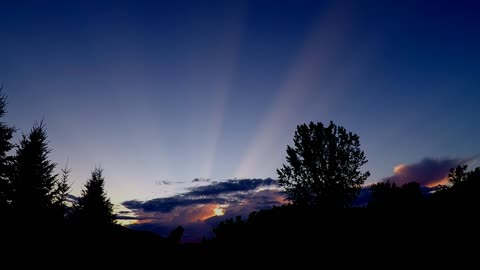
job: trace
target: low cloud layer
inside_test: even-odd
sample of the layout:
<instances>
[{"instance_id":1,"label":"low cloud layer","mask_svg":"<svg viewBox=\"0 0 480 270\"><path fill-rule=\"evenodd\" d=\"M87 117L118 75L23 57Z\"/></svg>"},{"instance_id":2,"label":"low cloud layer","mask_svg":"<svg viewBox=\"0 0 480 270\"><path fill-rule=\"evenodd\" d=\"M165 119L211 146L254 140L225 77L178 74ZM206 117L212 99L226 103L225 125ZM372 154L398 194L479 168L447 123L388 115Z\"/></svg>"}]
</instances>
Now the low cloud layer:
<instances>
[{"instance_id":1,"label":"low cloud layer","mask_svg":"<svg viewBox=\"0 0 480 270\"><path fill-rule=\"evenodd\" d=\"M381 182L388 181L394 182L398 185L402 185L406 183L414 181L423 186L429 186L429 187L444 183L447 179L448 175L450 169L458 166L467 164L473 160L471 159L456 159L442 158L438 159L432 158L425 158L419 162L410 164L403 164L397 165L394 169L394 173L392 176L381 179Z\"/></svg>"},{"instance_id":2,"label":"low cloud layer","mask_svg":"<svg viewBox=\"0 0 480 270\"><path fill-rule=\"evenodd\" d=\"M154 231L161 235L165 236L178 225L184 226L185 230L183 239L186 241L197 241L203 236L211 236L212 227L224 219L240 215L245 216L253 211L263 209L282 204L285 200L285 196L279 187L276 180L270 179L238 179L219 182L211 182L207 185L192 187L188 188L187 192L169 197L159 198L143 201L135 200L127 201L122 204L133 212L137 218L137 223L129 226L133 228ZM221 216L215 216L215 211L221 211L225 214Z\"/></svg>"}]
</instances>

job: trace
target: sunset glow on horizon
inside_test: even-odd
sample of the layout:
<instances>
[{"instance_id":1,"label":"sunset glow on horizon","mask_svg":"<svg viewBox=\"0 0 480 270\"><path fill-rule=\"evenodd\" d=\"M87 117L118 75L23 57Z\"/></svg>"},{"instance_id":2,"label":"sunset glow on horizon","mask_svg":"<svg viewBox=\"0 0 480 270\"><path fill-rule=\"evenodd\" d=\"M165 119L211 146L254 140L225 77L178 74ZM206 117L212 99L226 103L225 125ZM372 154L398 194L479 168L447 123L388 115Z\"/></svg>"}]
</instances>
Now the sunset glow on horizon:
<instances>
[{"instance_id":1,"label":"sunset glow on horizon","mask_svg":"<svg viewBox=\"0 0 480 270\"><path fill-rule=\"evenodd\" d=\"M220 207L218 204L217 207L213 209L214 215L216 216L220 216L224 215L225 211L225 209Z\"/></svg>"}]
</instances>

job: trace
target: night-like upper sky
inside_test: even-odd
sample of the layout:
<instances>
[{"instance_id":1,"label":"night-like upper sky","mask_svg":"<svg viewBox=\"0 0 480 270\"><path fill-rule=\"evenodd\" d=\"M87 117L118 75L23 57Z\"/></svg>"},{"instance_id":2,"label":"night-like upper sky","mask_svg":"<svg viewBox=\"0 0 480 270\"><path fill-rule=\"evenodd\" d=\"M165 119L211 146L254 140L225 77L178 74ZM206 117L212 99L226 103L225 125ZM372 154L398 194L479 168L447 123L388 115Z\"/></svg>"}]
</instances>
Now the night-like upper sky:
<instances>
[{"instance_id":1,"label":"night-like upper sky","mask_svg":"<svg viewBox=\"0 0 480 270\"><path fill-rule=\"evenodd\" d=\"M367 184L392 176L397 179L419 176L428 184L443 179L447 167L463 163L475 163L480 150L478 140L480 132L480 4L476 1L296 1L3 1L0 5L0 80L9 98L7 122L15 125L20 131L27 132L35 121L44 117L52 149L51 158L62 167L67 161L72 170L74 194L78 194L93 167L100 165L105 170L107 192L115 203L149 200L191 191L195 178L219 181L238 178L276 178L275 170L284 162L286 145L291 143L296 125L311 121L334 122L358 134L369 162L365 166L372 174Z\"/></svg>"}]
</instances>

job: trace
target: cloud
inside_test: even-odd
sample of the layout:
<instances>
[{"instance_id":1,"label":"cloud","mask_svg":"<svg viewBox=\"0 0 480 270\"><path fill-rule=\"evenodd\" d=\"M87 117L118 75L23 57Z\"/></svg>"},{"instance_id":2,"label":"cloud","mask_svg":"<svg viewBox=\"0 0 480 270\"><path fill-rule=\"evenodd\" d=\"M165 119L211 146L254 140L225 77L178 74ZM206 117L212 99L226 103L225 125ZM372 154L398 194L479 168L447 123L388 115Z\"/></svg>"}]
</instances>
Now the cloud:
<instances>
[{"instance_id":1,"label":"cloud","mask_svg":"<svg viewBox=\"0 0 480 270\"><path fill-rule=\"evenodd\" d=\"M185 207L203 204L210 204L215 203L222 204L227 202L221 198L194 198L182 195L177 195L172 197L162 198L158 198L150 200L143 202L135 200L128 201L121 203L126 207L132 210L141 210L145 212L156 212L169 213L177 207Z\"/></svg>"},{"instance_id":2,"label":"cloud","mask_svg":"<svg viewBox=\"0 0 480 270\"><path fill-rule=\"evenodd\" d=\"M79 198L79 197L74 195L68 194L67 195L67 201L72 202L70 203L74 203L78 202Z\"/></svg>"},{"instance_id":3,"label":"cloud","mask_svg":"<svg viewBox=\"0 0 480 270\"><path fill-rule=\"evenodd\" d=\"M174 208L179 207L192 206L204 204L218 204L235 203L238 199L242 199L242 193L252 192L260 188L271 187L278 188L277 181L272 179L244 179L240 180L229 180L222 182L218 182L207 185L188 188L189 191L185 193L165 198L158 198L142 202L137 200L126 201L122 203L122 205L132 210L141 210L145 212L159 212L166 213L171 212ZM226 196L234 193L238 193L237 196Z\"/></svg>"},{"instance_id":4,"label":"cloud","mask_svg":"<svg viewBox=\"0 0 480 270\"><path fill-rule=\"evenodd\" d=\"M158 185L165 185L180 184L184 182L181 182L167 181L165 180L159 180L154 182Z\"/></svg>"},{"instance_id":5,"label":"cloud","mask_svg":"<svg viewBox=\"0 0 480 270\"><path fill-rule=\"evenodd\" d=\"M353 203L352 207L363 207L367 206L370 201L372 192L371 191L371 185L362 187L356 199ZM430 195L433 190L435 190L435 187L428 187L424 186L422 187L421 188L422 194L426 197Z\"/></svg>"},{"instance_id":6,"label":"cloud","mask_svg":"<svg viewBox=\"0 0 480 270\"><path fill-rule=\"evenodd\" d=\"M402 164L395 166L393 175L382 179L379 182L392 181L398 185L402 185L406 183L414 181L423 186L433 186L444 183L447 179L448 175L450 169L458 166L467 164L474 160L473 158L461 159L437 158L426 158L416 163L410 164Z\"/></svg>"},{"instance_id":7,"label":"cloud","mask_svg":"<svg viewBox=\"0 0 480 270\"><path fill-rule=\"evenodd\" d=\"M220 182L210 185L190 188L188 195L193 196L213 196L217 195L233 193L238 192L245 192L252 191L260 187L275 186L277 185L277 181L272 179L243 179L241 180L228 180L224 182Z\"/></svg>"},{"instance_id":8,"label":"cloud","mask_svg":"<svg viewBox=\"0 0 480 270\"><path fill-rule=\"evenodd\" d=\"M118 220L137 220L137 218L136 217L121 215L117 215L116 218Z\"/></svg>"},{"instance_id":9,"label":"cloud","mask_svg":"<svg viewBox=\"0 0 480 270\"><path fill-rule=\"evenodd\" d=\"M152 199L146 201L132 200L121 203L133 212L137 218L136 224L130 225L131 228L145 230L150 230L165 236L179 225L183 226L185 229L183 240L188 242L200 240L204 236L211 236L212 228L221 221L227 218L240 215L245 216L253 211L268 208L282 204L286 198L283 192L279 187L276 180L270 179L236 179L219 182L211 182L207 185L201 186L191 187L184 193L168 197ZM222 216L215 216L215 209L222 208L225 214Z\"/></svg>"},{"instance_id":10,"label":"cloud","mask_svg":"<svg viewBox=\"0 0 480 270\"><path fill-rule=\"evenodd\" d=\"M191 181L192 182L208 182L211 180L208 178L196 178Z\"/></svg>"},{"instance_id":11,"label":"cloud","mask_svg":"<svg viewBox=\"0 0 480 270\"><path fill-rule=\"evenodd\" d=\"M254 193L246 194L239 194L235 195L239 203L233 204L225 210L224 218L229 218L237 216L246 216L251 213L251 212L270 208L274 206L278 206L284 203L286 196L282 190L270 189L264 189L266 190L261 190Z\"/></svg>"}]
</instances>

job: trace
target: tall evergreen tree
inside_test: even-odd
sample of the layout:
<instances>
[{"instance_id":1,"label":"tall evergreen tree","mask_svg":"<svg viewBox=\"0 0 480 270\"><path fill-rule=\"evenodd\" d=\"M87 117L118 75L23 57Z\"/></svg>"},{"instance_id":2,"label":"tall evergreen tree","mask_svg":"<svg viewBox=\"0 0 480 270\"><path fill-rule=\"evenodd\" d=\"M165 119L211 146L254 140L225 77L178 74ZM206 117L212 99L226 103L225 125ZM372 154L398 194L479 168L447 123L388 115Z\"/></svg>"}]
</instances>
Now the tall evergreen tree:
<instances>
[{"instance_id":1,"label":"tall evergreen tree","mask_svg":"<svg viewBox=\"0 0 480 270\"><path fill-rule=\"evenodd\" d=\"M59 180L57 182L55 188L53 201L55 206L57 209L59 216L64 218L67 216L69 207L68 202L68 197L71 187L69 183L69 176L72 170L68 168L68 163L65 167L61 169L61 176Z\"/></svg>"},{"instance_id":2,"label":"tall evergreen tree","mask_svg":"<svg viewBox=\"0 0 480 270\"><path fill-rule=\"evenodd\" d=\"M10 209L11 198L12 192L11 183L9 177L10 172L11 174L12 161L12 157L7 154L14 146L9 142L12 138L15 128L11 127L7 125L2 121L0 121L0 212L3 213L9 209ZM0 120L6 113L6 96L3 92L3 87L0 87Z\"/></svg>"},{"instance_id":3,"label":"tall evergreen tree","mask_svg":"<svg viewBox=\"0 0 480 270\"><path fill-rule=\"evenodd\" d=\"M115 224L115 216L113 212L113 205L107 196L104 188L105 182L102 168L95 168L92 172L91 177L87 182L84 189L82 192L77 204L75 205L73 215L73 221L77 224L85 226L88 228L104 228L109 226Z\"/></svg>"},{"instance_id":4,"label":"tall evergreen tree","mask_svg":"<svg viewBox=\"0 0 480 270\"><path fill-rule=\"evenodd\" d=\"M57 181L57 176L54 172L56 164L50 161L48 156L51 151L48 146L46 131L43 121L35 124L28 135L23 134L20 143L17 148L14 160L14 171L12 176L13 194L13 205L15 212L21 216L28 214L44 220L50 220L51 216L54 212L54 203L55 189Z\"/></svg>"}]
</instances>

